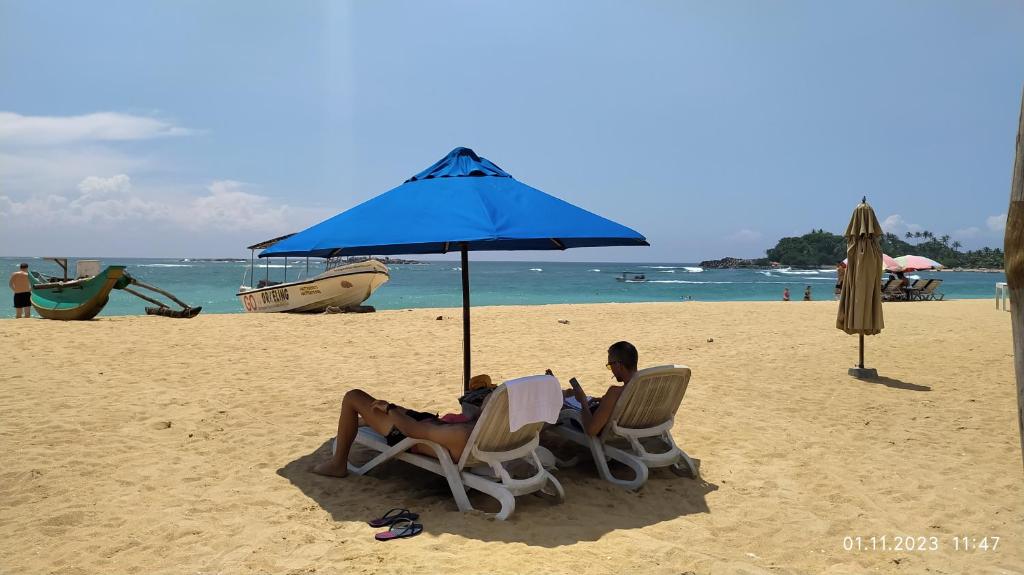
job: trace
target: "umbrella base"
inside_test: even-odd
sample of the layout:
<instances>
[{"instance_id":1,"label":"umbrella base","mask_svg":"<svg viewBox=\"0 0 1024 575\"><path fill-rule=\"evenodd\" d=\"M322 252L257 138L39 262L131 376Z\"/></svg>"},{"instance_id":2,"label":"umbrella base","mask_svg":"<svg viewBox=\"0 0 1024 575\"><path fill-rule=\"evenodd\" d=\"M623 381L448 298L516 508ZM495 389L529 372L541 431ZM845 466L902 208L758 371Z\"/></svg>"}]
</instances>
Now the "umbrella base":
<instances>
[{"instance_id":1,"label":"umbrella base","mask_svg":"<svg viewBox=\"0 0 1024 575\"><path fill-rule=\"evenodd\" d=\"M853 368L849 368L848 373L849 375L859 379L870 379L877 378L878 376L877 370L873 368L859 368L855 367Z\"/></svg>"}]
</instances>

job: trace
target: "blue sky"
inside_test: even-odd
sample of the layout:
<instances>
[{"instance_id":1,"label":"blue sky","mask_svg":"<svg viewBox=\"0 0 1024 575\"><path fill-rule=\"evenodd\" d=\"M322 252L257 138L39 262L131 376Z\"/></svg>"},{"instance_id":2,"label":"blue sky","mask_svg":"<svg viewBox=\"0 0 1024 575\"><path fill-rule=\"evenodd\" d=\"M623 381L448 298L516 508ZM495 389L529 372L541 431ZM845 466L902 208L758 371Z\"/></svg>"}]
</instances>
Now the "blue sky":
<instances>
[{"instance_id":1,"label":"blue sky","mask_svg":"<svg viewBox=\"0 0 1024 575\"><path fill-rule=\"evenodd\" d=\"M600 1L304 2L41 2L0 0L0 255L207 257L241 255L246 244L311 225L395 186L460 145L472 148L524 182L641 231L653 247L581 249L566 253L490 253L480 259L687 261L726 256L759 256L780 237L820 228L841 232L855 204L865 193L888 228L898 233L923 229L951 235L968 247L1001 246L1024 71L1024 2L604 2Z\"/></svg>"}]
</instances>

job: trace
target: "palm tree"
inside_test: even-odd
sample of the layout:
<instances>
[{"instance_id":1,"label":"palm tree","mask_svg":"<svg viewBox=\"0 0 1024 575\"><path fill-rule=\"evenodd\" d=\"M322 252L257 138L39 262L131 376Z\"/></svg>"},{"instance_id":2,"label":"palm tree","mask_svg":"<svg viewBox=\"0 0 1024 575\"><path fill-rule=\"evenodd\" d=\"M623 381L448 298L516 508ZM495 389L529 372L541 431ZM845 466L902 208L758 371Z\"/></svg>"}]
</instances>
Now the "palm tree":
<instances>
[{"instance_id":1,"label":"palm tree","mask_svg":"<svg viewBox=\"0 0 1024 575\"><path fill-rule=\"evenodd\" d=\"M961 242L957 241L953 241L952 246L952 247L954 251L958 251L962 246Z\"/></svg>"},{"instance_id":2,"label":"palm tree","mask_svg":"<svg viewBox=\"0 0 1024 575\"><path fill-rule=\"evenodd\" d=\"M905 235L905 237L909 239L913 237L914 237L914 233L910 231L907 231Z\"/></svg>"},{"instance_id":3,"label":"palm tree","mask_svg":"<svg viewBox=\"0 0 1024 575\"><path fill-rule=\"evenodd\" d=\"M942 243L948 247L951 236L947 235L943 235L940 239L941 243Z\"/></svg>"},{"instance_id":4,"label":"palm tree","mask_svg":"<svg viewBox=\"0 0 1024 575\"><path fill-rule=\"evenodd\" d=\"M915 231L914 233L914 237L917 238L922 238L923 234L919 231Z\"/></svg>"},{"instance_id":5,"label":"palm tree","mask_svg":"<svg viewBox=\"0 0 1024 575\"><path fill-rule=\"evenodd\" d=\"M934 238L934 234L931 232L926 230L922 232L922 237L927 239L928 238Z\"/></svg>"}]
</instances>

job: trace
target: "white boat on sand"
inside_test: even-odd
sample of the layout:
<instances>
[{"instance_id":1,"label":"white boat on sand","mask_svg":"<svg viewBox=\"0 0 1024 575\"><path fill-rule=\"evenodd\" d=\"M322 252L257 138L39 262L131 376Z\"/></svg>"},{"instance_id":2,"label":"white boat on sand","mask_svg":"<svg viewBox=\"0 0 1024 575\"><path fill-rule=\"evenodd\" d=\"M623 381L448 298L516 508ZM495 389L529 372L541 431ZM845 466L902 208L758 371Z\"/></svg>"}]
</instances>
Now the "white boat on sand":
<instances>
[{"instance_id":1,"label":"white boat on sand","mask_svg":"<svg viewBox=\"0 0 1024 575\"><path fill-rule=\"evenodd\" d=\"M369 298L375 290L390 279L388 268L381 262L371 259L354 263L348 263L336 258L328 259L326 271L305 279L300 275L295 281L273 282L260 279L255 286L250 285L255 274L254 255L256 249L264 249L290 236L284 236L249 246L253 254L250 268L244 276L237 295L246 312L321 312L329 308L355 308ZM285 278L287 278L287 259L285 259ZM269 270L269 258L267 264Z\"/></svg>"}]
</instances>

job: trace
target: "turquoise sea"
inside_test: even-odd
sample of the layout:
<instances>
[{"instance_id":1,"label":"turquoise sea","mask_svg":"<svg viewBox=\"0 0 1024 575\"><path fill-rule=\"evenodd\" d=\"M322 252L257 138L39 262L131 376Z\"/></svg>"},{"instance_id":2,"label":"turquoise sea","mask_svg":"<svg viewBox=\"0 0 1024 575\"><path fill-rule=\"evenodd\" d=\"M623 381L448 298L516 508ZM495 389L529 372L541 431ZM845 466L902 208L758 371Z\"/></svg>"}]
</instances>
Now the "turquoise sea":
<instances>
[{"instance_id":1,"label":"turquoise sea","mask_svg":"<svg viewBox=\"0 0 1024 575\"><path fill-rule=\"evenodd\" d=\"M739 301L780 300L783 289L788 286L795 301L801 299L805 286L811 285L813 299L831 299L836 276L833 270L701 270L691 263L613 263L476 261L470 258L471 303L475 306L579 303L680 301L690 298L699 301ZM191 305L203 305L203 313L244 313L235 295L249 266L248 260L222 261L195 261L183 259L100 258L103 264L124 264L130 273L144 282L166 289ZM434 261L419 264L391 265L391 280L377 291L366 303L380 309L391 309L462 306L459 261ZM995 283L1006 281L1003 273L955 272L919 272L912 274L924 278L938 277L945 281L940 289L947 299L993 298ZM101 315L143 315L146 303L126 293L115 291ZM0 263L7 277L23 260L38 271L59 276L60 269L55 263L39 258L3 258ZM274 259L269 270L270 280L281 281L286 277L283 259ZM287 280L295 280L300 271L305 277L305 259L289 260ZM648 282L620 282L615 279L624 271L644 274ZM9 296L0 317L14 317ZM322 271L322 263L310 261L310 275ZM257 260L257 278L266 278L267 271Z\"/></svg>"}]
</instances>

